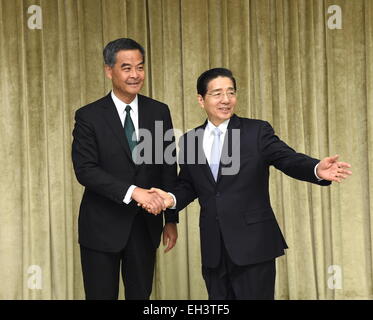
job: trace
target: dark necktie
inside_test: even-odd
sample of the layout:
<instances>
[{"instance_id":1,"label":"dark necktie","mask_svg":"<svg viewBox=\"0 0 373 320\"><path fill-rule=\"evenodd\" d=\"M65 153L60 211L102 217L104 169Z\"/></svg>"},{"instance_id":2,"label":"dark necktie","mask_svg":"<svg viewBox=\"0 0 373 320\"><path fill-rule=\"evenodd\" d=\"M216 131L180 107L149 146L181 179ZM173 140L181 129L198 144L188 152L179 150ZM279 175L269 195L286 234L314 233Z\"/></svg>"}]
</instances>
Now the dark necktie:
<instances>
[{"instance_id":1,"label":"dark necktie","mask_svg":"<svg viewBox=\"0 0 373 320\"><path fill-rule=\"evenodd\" d=\"M135 128L130 115L131 108L128 104L125 109L126 113L126 116L124 124L125 133L131 152L132 153L137 143L136 138L135 132ZM135 140L132 139L134 138Z\"/></svg>"}]
</instances>

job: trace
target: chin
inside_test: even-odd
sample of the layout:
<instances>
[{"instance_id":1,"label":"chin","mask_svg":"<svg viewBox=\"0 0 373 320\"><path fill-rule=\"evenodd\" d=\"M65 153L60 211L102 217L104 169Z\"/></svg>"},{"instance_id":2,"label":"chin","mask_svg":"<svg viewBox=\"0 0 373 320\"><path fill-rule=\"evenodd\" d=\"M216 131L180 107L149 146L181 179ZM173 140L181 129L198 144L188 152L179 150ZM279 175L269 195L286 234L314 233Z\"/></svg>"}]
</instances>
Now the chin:
<instances>
[{"instance_id":1,"label":"chin","mask_svg":"<svg viewBox=\"0 0 373 320\"><path fill-rule=\"evenodd\" d=\"M228 114L230 115L225 115L220 117L221 122L222 121L225 121L229 119L234 115L232 114Z\"/></svg>"},{"instance_id":2,"label":"chin","mask_svg":"<svg viewBox=\"0 0 373 320\"><path fill-rule=\"evenodd\" d=\"M141 87L137 88L127 88L126 92L128 92L130 94L135 95L139 93L141 89Z\"/></svg>"}]
</instances>

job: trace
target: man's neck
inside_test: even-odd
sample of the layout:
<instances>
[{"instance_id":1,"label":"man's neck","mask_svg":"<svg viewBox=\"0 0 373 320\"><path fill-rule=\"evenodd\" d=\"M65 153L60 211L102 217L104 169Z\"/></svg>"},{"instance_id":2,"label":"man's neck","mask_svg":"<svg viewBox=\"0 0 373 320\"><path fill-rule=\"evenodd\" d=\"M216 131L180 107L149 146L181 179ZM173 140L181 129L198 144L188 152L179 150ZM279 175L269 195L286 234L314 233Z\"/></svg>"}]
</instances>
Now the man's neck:
<instances>
[{"instance_id":1,"label":"man's neck","mask_svg":"<svg viewBox=\"0 0 373 320\"><path fill-rule=\"evenodd\" d=\"M210 123L216 127L219 127L222 123L229 122L230 118L225 120L220 121L208 119Z\"/></svg>"},{"instance_id":2,"label":"man's neck","mask_svg":"<svg viewBox=\"0 0 373 320\"><path fill-rule=\"evenodd\" d=\"M114 89L113 88L113 92L116 97L120 100L126 104L130 104L136 97L136 95L128 95L122 94L122 93L117 91Z\"/></svg>"}]
</instances>

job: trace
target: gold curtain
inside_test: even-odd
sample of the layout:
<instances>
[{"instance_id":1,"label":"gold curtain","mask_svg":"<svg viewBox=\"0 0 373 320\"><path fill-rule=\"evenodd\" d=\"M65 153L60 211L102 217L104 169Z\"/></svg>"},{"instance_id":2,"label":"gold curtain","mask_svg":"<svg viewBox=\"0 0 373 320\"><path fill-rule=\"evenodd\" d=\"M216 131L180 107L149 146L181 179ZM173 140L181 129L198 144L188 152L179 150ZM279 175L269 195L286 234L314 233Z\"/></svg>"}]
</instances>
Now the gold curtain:
<instances>
[{"instance_id":1,"label":"gold curtain","mask_svg":"<svg viewBox=\"0 0 373 320\"><path fill-rule=\"evenodd\" d=\"M83 188L76 182L70 158L74 112L77 108L102 96L111 89L103 71L102 50L108 41L120 37L131 37L143 44L147 52L147 81L142 93L169 104L178 134L203 122L206 116L197 105L195 85L198 75L208 68L222 66L232 69L238 82L239 105L237 113L242 116L264 119L271 123L280 137L298 151L320 158L337 153L353 165L353 176L343 183L324 188L296 181L275 170L271 171L271 193L272 205L290 248L285 256L277 260L276 299L372 299L373 171L373 0L41 0L0 0L0 122L1 179L0 188L0 299L83 299L84 295L77 238L77 217ZM201 272L198 221L199 207L195 201L180 216L178 245L168 254L158 251L152 299L206 299L207 295ZM333 5L341 7L342 29L331 29L328 23L334 14L327 11ZM30 29L34 11L28 11L33 4L40 7L42 20L41 29Z\"/></svg>"}]
</instances>

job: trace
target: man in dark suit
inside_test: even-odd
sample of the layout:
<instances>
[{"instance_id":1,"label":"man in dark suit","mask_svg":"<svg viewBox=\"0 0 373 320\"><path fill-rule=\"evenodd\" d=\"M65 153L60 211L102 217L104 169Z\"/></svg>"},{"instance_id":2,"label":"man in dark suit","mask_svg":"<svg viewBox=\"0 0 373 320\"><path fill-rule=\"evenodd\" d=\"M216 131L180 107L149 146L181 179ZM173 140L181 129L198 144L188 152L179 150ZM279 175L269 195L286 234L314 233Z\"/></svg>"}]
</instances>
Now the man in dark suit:
<instances>
[{"instance_id":1,"label":"man in dark suit","mask_svg":"<svg viewBox=\"0 0 373 320\"><path fill-rule=\"evenodd\" d=\"M200 231L202 262L202 272L210 299L274 299L275 275L275 258L283 255L287 245L281 232L270 204L269 189L269 167L272 165L286 174L294 178L325 186L334 181L339 182L352 172L345 169L351 166L347 163L337 162L338 156L326 158L321 161L296 152L279 139L268 122L238 117L234 112L236 101L236 82L230 70L220 68L205 71L199 78L197 83L198 101L207 114L208 120L202 125L185 134L180 140L180 169L177 186L174 192L176 199L176 211L180 211L197 197L201 206L200 217ZM175 200L164 191L154 188L151 192L155 192L163 197L168 207L175 206Z\"/></svg>"},{"instance_id":2,"label":"man in dark suit","mask_svg":"<svg viewBox=\"0 0 373 320\"><path fill-rule=\"evenodd\" d=\"M153 213L158 213L164 208L162 199L158 195L149 193L145 189L155 186L169 190L173 190L177 172L176 164L168 164L163 161L156 162L154 158L155 145L164 151L174 141L148 141L146 152L151 151L152 158L148 162L140 163L141 155L136 151L142 137L141 130L150 133L150 137L155 137L156 123L166 132L173 129L169 110L167 105L139 94L144 82L145 74L144 68L145 58L144 48L133 40L124 38L110 42L104 49L105 73L112 82L113 90L106 96L76 111L73 135L72 156L76 177L85 188L80 208L79 219L79 238L84 286L87 299L118 299L118 293L120 268L124 284L126 299L149 299L151 292L156 250L159 245L162 231L164 244L168 246L165 251L169 250L176 244L178 215L165 211L165 226L163 226L163 215L151 215L136 204L145 202Z\"/></svg>"}]
</instances>

